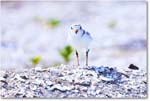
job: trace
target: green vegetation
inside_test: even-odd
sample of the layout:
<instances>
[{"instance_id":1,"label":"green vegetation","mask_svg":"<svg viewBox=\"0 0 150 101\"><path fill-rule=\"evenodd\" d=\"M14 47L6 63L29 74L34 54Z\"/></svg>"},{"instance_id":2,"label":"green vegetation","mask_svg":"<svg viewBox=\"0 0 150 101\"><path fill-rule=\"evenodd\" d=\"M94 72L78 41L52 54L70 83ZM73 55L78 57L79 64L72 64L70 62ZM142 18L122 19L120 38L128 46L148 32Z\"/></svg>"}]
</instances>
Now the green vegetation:
<instances>
[{"instance_id":1,"label":"green vegetation","mask_svg":"<svg viewBox=\"0 0 150 101\"><path fill-rule=\"evenodd\" d=\"M36 56L31 59L33 65L35 65L39 64L40 60L41 62L42 57L40 56Z\"/></svg>"},{"instance_id":2,"label":"green vegetation","mask_svg":"<svg viewBox=\"0 0 150 101\"><path fill-rule=\"evenodd\" d=\"M60 54L63 58L65 62L69 62L70 60L71 53L73 52L73 48L70 46L68 45L66 46L58 52L60 53Z\"/></svg>"},{"instance_id":3,"label":"green vegetation","mask_svg":"<svg viewBox=\"0 0 150 101\"><path fill-rule=\"evenodd\" d=\"M112 29L116 27L117 25L117 21L116 20L112 20L108 22L108 27Z\"/></svg>"},{"instance_id":4,"label":"green vegetation","mask_svg":"<svg viewBox=\"0 0 150 101\"><path fill-rule=\"evenodd\" d=\"M51 19L48 21L48 25L49 25L53 28L57 27L60 23L60 21L56 19Z\"/></svg>"}]
</instances>

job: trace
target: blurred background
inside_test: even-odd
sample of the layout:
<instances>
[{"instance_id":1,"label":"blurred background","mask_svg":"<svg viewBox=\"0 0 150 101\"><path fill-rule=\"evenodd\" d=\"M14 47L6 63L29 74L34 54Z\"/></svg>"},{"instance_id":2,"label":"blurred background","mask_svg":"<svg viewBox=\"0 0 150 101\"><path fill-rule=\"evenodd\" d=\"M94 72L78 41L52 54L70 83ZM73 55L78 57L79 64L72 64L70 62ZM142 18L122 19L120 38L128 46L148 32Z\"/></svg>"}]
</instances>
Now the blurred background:
<instances>
[{"instance_id":1,"label":"blurred background","mask_svg":"<svg viewBox=\"0 0 150 101\"><path fill-rule=\"evenodd\" d=\"M4 1L1 4L1 17L0 22L1 26L0 51L0 59L1 69L12 69L21 70L24 68L30 68L37 65L45 67L52 66L56 66L62 64L69 64L73 65L77 63L76 62L75 54L72 48L67 42L67 36L70 31L70 25L77 23L81 24L84 29L91 33L94 40L91 46L89 57L89 65L100 66L104 66L117 67L118 69L122 69L127 68L130 64L134 64L143 70L146 70L146 57L147 35L146 2L138 1L140 2L121 2L117 1L113 2L98 2L94 1L88 2L84 1L72 2L67 1L61 2L56 1L46 2L16 1L12 2ZM83 51L80 55L80 59L81 65L85 65L85 54Z\"/></svg>"}]
</instances>

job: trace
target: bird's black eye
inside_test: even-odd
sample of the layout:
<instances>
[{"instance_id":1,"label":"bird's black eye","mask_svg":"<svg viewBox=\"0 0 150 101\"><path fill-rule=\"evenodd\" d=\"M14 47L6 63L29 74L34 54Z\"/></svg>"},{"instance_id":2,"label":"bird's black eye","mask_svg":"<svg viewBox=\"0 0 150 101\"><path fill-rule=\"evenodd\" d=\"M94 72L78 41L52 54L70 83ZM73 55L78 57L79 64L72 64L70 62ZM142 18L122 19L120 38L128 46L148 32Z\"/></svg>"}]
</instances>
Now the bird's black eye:
<instances>
[{"instance_id":1,"label":"bird's black eye","mask_svg":"<svg viewBox=\"0 0 150 101\"><path fill-rule=\"evenodd\" d=\"M73 29L72 26L71 29Z\"/></svg>"}]
</instances>

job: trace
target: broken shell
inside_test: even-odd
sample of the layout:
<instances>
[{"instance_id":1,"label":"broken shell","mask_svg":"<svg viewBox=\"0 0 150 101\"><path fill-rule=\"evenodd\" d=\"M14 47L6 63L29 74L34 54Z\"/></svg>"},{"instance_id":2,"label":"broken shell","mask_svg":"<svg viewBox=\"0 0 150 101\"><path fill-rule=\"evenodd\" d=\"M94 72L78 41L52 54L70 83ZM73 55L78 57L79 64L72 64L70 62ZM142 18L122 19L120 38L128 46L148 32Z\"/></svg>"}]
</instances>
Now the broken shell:
<instances>
[{"instance_id":1,"label":"broken shell","mask_svg":"<svg viewBox=\"0 0 150 101\"><path fill-rule=\"evenodd\" d=\"M113 78L103 77L105 76L100 76L100 80L101 79L105 81L114 81L114 79Z\"/></svg>"},{"instance_id":2,"label":"broken shell","mask_svg":"<svg viewBox=\"0 0 150 101\"><path fill-rule=\"evenodd\" d=\"M72 89L73 89L73 87L63 86L59 85L61 84L57 84L48 89L54 91L55 90L59 90L63 92L64 91L68 91Z\"/></svg>"},{"instance_id":3,"label":"broken shell","mask_svg":"<svg viewBox=\"0 0 150 101\"><path fill-rule=\"evenodd\" d=\"M54 84L50 81L48 80L44 82L49 86L53 85Z\"/></svg>"},{"instance_id":4,"label":"broken shell","mask_svg":"<svg viewBox=\"0 0 150 101\"><path fill-rule=\"evenodd\" d=\"M43 72L47 70L45 69L44 69L41 67L35 67L34 70L38 72Z\"/></svg>"},{"instance_id":5,"label":"broken shell","mask_svg":"<svg viewBox=\"0 0 150 101\"><path fill-rule=\"evenodd\" d=\"M16 74L15 77L16 79L22 82L25 82L25 80L21 78L19 74Z\"/></svg>"}]
</instances>

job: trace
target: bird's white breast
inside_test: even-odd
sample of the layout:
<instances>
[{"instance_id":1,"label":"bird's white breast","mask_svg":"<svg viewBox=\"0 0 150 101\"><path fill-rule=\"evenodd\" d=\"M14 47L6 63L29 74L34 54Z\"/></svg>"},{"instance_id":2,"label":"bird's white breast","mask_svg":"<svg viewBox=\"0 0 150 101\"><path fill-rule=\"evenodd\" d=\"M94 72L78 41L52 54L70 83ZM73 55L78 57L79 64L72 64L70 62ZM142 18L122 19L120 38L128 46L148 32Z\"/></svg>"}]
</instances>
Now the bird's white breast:
<instances>
[{"instance_id":1,"label":"bird's white breast","mask_svg":"<svg viewBox=\"0 0 150 101\"><path fill-rule=\"evenodd\" d=\"M68 41L74 48L78 50L79 49L88 49L88 47L92 40L91 36L90 36L86 34L83 36L82 37L80 32L77 36L75 33L72 33L68 35Z\"/></svg>"}]
</instances>

